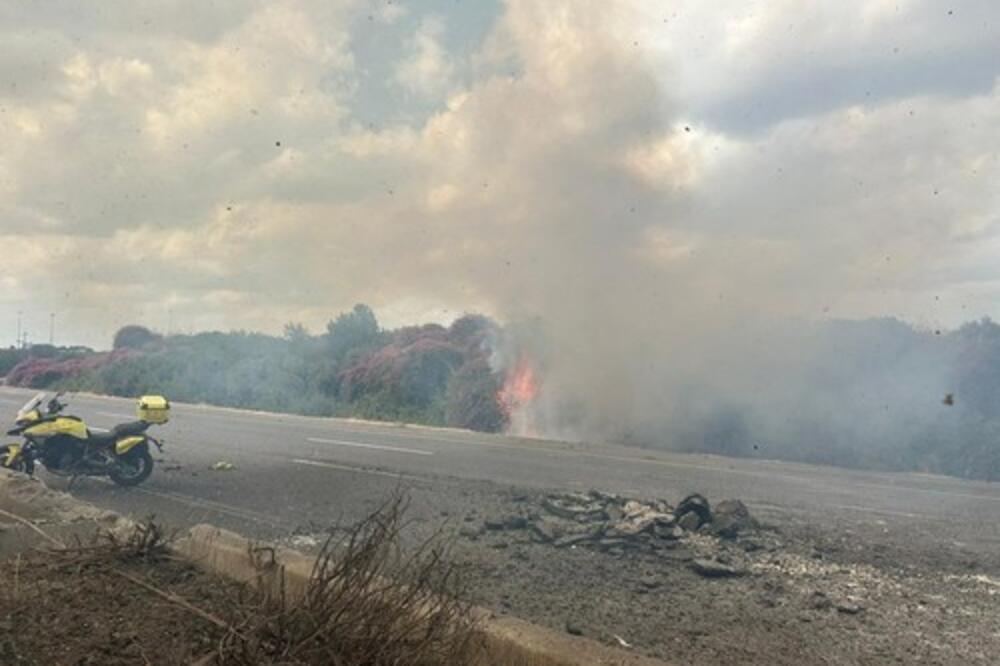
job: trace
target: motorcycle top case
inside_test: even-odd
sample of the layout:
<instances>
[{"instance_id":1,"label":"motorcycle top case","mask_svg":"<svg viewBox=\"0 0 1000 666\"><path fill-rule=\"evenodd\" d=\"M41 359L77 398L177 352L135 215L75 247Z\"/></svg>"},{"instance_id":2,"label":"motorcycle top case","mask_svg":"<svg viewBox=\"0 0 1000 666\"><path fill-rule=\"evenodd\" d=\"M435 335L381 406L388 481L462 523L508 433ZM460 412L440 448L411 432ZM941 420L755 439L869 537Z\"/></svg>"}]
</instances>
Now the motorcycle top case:
<instances>
[{"instance_id":1,"label":"motorcycle top case","mask_svg":"<svg viewBox=\"0 0 1000 666\"><path fill-rule=\"evenodd\" d=\"M164 396L150 395L139 397L138 404L138 416L141 421L156 424L164 424L169 420L170 406L169 402Z\"/></svg>"}]
</instances>

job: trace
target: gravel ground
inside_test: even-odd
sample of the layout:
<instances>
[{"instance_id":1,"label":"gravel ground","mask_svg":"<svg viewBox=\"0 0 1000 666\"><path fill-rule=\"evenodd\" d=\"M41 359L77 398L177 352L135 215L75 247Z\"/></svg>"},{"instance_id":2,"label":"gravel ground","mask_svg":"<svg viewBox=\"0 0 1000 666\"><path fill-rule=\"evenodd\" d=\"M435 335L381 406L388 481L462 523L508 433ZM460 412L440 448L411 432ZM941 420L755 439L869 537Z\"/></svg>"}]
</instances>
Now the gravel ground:
<instances>
[{"instance_id":1,"label":"gravel ground","mask_svg":"<svg viewBox=\"0 0 1000 666\"><path fill-rule=\"evenodd\" d=\"M882 517L831 514L824 523L783 511L749 507L759 521L758 527L729 540L698 531L647 552L580 545L560 548L539 541L529 528L497 528L504 518L533 512L547 494L514 489L468 488L457 490L468 510L443 509L440 494L415 498L414 507L423 536L442 525L452 539L454 555L478 603L500 614L509 614L680 664L880 664L885 663L996 664L1000 653L1000 628L994 615L1000 604L1000 553L974 550L952 538L946 526L934 526L903 518L891 522ZM694 561L703 559L727 565L741 575L710 579L694 571ZM287 540L307 550L319 536L305 526Z\"/></svg>"},{"instance_id":2,"label":"gravel ground","mask_svg":"<svg viewBox=\"0 0 1000 666\"><path fill-rule=\"evenodd\" d=\"M885 663L998 664L1000 629L995 617L1000 604L1000 549L995 526L982 523L982 506L971 507L967 519L929 519L903 513L855 511L844 507L821 510L746 503L762 527L733 541L699 533L685 535L670 546L643 553L625 549L559 548L535 540L530 529L481 529L487 521L537 506L551 490L458 480L450 477L407 479L373 476L355 485L356 476L344 476L334 496L319 492L304 473L297 484L283 487L278 505L271 494L247 495L242 489L272 482L264 471L238 470L211 476L217 501L192 503L163 494L124 493L93 483L73 491L89 500L139 517L153 513L176 527L206 521L263 539L281 540L305 551L316 547L327 524L359 518L395 490L411 495L412 538L419 539L441 530L453 541L453 556L465 574L475 601L499 614L509 614L563 631L572 631L678 664L880 664ZM696 558L728 561L747 575L720 579L705 578L690 568ZM171 486L185 492L188 469L167 473ZM664 487L663 496L675 504L681 496ZM283 518L269 518L280 509Z\"/></svg>"},{"instance_id":3,"label":"gravel ground","mask_svg":"<svg viewBox=\"0 0 1000 666\"><path fill-rule=\"evenodd\" d=\"M621 638L646 653L681 663L923 663L994 664L1000 651L1000 627L994 619L1000 593L996 554L983 561L960 546L907 540L904 533L879 524L856 524L851 532L834 525L822 530L814 524L786 519L732 541L698 533L684 538L675 548L649 553L592 552L581 548L555 554L550 546L529 543L515 535L486 533L477 548L462 549L470 563L482 562L484 601L556 627L569 624L607 642ZM692 571L689 558L716 558L746 571L746 576L710 580ZM589 590L585 597L554 590Z\"/></svg>"}]
</instances>

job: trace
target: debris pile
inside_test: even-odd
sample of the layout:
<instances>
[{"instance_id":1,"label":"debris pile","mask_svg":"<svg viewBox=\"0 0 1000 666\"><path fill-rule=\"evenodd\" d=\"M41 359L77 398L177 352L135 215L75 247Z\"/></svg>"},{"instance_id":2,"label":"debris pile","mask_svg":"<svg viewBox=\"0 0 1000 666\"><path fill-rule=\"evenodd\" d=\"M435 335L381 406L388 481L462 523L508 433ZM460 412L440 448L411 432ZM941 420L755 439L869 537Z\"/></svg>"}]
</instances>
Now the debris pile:
<instances>
[{"instance_id":1,"label":"debris pile","mask_svg":"<svg viewBox=\"0 0 1000 666\"><path fill-rule=\"evenodd\" d=\"M585 493L551 494L508 515L487 518L480 529L466 527L461 531L464 536L475 538L485 533L509 530L527 530L534 541L561 547L583 546L605 550L655 550L674 547L679 540L692 533L709 533L725 539L732 539L757 526L746 507L740 500L723 500L713 509L706 498L698 494L691 494L674 507L664 500L645 502L595 490Z\"/></svg>"}]
</instances>

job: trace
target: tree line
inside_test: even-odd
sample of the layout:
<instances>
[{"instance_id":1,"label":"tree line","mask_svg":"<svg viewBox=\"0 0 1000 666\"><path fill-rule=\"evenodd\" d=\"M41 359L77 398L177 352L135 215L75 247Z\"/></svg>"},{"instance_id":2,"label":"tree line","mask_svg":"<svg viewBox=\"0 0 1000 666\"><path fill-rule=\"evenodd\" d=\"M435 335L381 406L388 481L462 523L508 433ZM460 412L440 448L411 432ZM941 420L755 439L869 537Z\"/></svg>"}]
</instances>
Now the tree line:
<instances>
[{"instance_id":1,"label":"tree line","mask_svg":"<svg viewBox=\"0 0 1000 666\"><path fill-rule=\"evenodd\" d=\"M754 380L761 390L741 394L692 384L662 422L649 415L615 439L635 445L738 456L761 457L863 468L933 472L980 479L1000 480L1000 326L986 318L947 332L919 329L895 319L815 322L789 338L803 343L787 345L795 359ZM121 396L161 393L179 401L282 412L452 426L490 432L504 431L509 419L497 399L504 378L490 365L491 344L505 333L497 323L481 315L465 315L448 326L433 324L384 329L369 306L358 305L332 319L321 334L313 334L300 324L288 324L281 336L244 332L212 332L163 336L140 326L126 326L117 332L111 352L37 345L29 350L0 348L0 371L8 384L47 389L83 390Z\"/></svg>"},{"instance_id":2,"label":"tree line","mask_svg":"<svg viewBox=\"0 0 1000 666\"><path fill-rule=\"evenodd\" d=\"M501 431L507 421L495 399L501 379L489 366L486 339L497 327L493 321L480 315L467 315L446 326L431 324L387 330L380 326L371 307L361 304L329 321L325 332L314 336L302 324L288 323L282 336L243 332L214 332L163 336L140 326L125 326L115 334L112 351L100 352L59 349L40 354L22 350L5 350L0 355L0 368L9 384L37 388L76 390L123 396L159 393L178 401L323 416L339 416L459 427L485 431Z\"/></svg>"}]
</instances>

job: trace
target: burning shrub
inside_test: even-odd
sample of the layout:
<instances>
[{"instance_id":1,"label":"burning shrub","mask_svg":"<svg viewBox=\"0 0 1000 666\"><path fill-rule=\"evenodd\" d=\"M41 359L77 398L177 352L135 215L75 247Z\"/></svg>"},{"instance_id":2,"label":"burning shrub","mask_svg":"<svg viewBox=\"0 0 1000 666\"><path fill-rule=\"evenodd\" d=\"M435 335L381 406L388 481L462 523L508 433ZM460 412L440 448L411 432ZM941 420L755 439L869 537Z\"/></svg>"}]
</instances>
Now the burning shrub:
<instances>
[{"instance_id":1,"label":"burning shrub","mask_svg":"<svg viewBox=\"0 0 1000 666\"><path fill-rule=\"evenodd\" d=\"M452 375L447 388L445 414L445 423L450 426L486 432L496 432L504 430L508 423L508 415L502 410L499 402L496 398L501 388L499 377L492 371L486 358L480 357L466 362Z\"/></svg>"}]
</instances>

